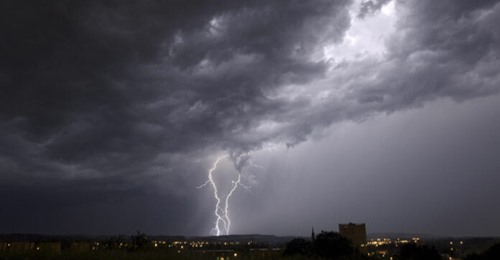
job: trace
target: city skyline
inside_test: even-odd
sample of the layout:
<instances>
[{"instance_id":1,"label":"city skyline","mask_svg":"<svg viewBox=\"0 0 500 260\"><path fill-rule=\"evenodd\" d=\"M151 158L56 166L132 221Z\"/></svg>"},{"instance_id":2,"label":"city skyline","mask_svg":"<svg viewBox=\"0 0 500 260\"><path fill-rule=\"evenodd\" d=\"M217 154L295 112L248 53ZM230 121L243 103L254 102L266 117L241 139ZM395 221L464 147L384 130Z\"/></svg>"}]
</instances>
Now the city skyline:
<instances>
[{"instance_id":1,"label":"city skyline","mask_svg":"<svg viewBox=\"0 0 500 260\"><path fill-rule=\"evenodd\" d=\"M446 236L500 236L500 159L500 27L500 1L408 0L271 1L43 1L5 1L0 4L0 175L0 233L83 234L97 235L130 234L137 230L154 235L269 234L284 236L309 236L313 225L316 230L335 230L338 223L366 223L368 233L407 233Z\"/></svg>"}]
</instances>

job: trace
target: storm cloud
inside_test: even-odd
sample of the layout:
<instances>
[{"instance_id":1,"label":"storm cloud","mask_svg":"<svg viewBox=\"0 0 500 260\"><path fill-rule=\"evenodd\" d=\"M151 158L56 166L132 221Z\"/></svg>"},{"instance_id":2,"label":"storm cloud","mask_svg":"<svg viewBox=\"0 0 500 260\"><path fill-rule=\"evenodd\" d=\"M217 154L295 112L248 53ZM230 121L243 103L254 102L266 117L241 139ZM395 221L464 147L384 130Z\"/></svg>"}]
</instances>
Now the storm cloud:
<instances>
[{"instance_id":1,"label":"storm cloud","mask_svg":"<svg viewBox=\"0 0 500 260\"><path fill-rule=\"evenodd\" d=\"M236 168L240 170L250 154L271 146L294 148L335 125L347 122L362 122L378 116L421 107L432 101L450 98L458 102L494 95L500 90L500 28L500 4L496 1L347 1L53 1L5 1L1 2L0 43L0 191L3 195L16 194L18 202L32 205L30 198L41 195L48 208L74 208L63 214L75 215L81 205L118 205L118 215L133 219L135 215L128 213L126 208L140 207L159 193L168 198L174 198L175 210L160 213L158 218L181 219L197 213L187 206L182 210L190 211L179 215L177 210L184 204L195 205L198 201L187 191L202 181L211 155L222 152L231 154ZM367 20L392 3L397 14L391 32L381 41L386 50L379 56L356 50L350 58L325 54L325 48L340 48L356 20ZM194 223L189 229L176 230L174 224L165 225L176 232L201 232ZM67 201L58 199L66 191L72 199ZM21 228L5 226L5 230L25 231ZM17 214L10 213L3 218L13 220ZM71 227L63 227L61 232L71 231ZM20 216L29 212L19 208ZM112 228L103 232L117 232Z\"/></svg>"}]
</instances>

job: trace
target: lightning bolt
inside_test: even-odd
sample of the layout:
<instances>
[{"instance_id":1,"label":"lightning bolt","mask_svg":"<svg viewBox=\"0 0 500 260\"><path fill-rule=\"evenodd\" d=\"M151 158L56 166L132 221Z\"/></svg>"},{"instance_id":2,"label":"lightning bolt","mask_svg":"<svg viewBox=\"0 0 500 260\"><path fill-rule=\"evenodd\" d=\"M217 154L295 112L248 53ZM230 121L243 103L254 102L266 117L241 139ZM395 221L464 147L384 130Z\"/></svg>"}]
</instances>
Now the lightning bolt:
<instances>
[{"instance_id":1,"label":"lightning bolt","mask_svg":"<svg viewBox=\"0 0 500 260\"><path fill-rule=\"evenodd\" d=\"M227 157L228 156L222 156L217 158L212 167L209 171L208 176L208 180L203 184L197 187L199 189L203 188L209 184L213 187L214 193L214 197L216 200L216 204L215 208L214 213L216 217L215 225L211 232L212 236L213 235L219 236L221 234L221 230L219 226L222 221L222 223L226 230L226 235L229 231L225 228L228 226L226 221L225 218L227 215L226 210L224 210L220 207L221 201L216 183L213 179L213 173L217 168L218 163L223 159ZM226 204L225 208L227 208L227 197L226 200Z\"/></svg>"},{"instance_id":2,"label":"lightning bolt","mask_svg":"<svg viewBox=\"0 0 500 260\"><path fill-rule=\"evenodd\" d=\"M229 231L231 223L229 216L229 200L233 193L236 189L241 183L241 175L242 174L238 173L238 177L236 181L232 181L233 186L232 187L232 188L226 197L225 202L225 207L224 212L226 220L225 226L226 234L227 236L229 233Z\"/></svg>"},{"instance_id":3,"label":"lightning bolt","mask_svg":"<svg viewBox=\"0 0 500 260\"><path fill-rule=\"evenodd\" d=\"M225 197L221 197L219 190L216 183L213 178L214 172L217 168L220 161L228 157L229 156L225 155L217 158L212 167L208 172L208 180L200 186L197 186L197 190L203 188L209 185L211 185L213 189L213 195L216 201L214 213L216 220L210 234L218 236L222 234L229 235L231 225L229 203L231 197L236 190L240 186L250 192L250 187L247 186L241 183L241 173L239 172L236 180L231 180L231 188ZM263 168L255 164L249 159L249 166L259 168Z\"/></svg>"}]
</instances>

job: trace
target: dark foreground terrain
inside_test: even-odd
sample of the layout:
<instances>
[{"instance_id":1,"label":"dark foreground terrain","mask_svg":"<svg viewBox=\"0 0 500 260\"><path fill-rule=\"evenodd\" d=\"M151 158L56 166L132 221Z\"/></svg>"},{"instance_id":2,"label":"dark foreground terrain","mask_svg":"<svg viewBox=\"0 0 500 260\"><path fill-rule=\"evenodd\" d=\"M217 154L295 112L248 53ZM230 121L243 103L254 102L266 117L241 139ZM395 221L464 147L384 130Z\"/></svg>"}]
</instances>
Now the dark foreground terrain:
<instances>
[{"instance_id":1,"label":"dark foreground terrain","mask_svg":"<svg viewBox=\"0 0 500 260\"><path fill-rule=\"evenodd\" d=\"M321 232L313 242L310 238L282 237L259 235L239 235L215 237L150 236L139 232L131 236L108 236L96 237L74 236L52 236L21 234L0 235L0 260L15 259L164 259L214 259L218 260L239 259L382 259L403 260L408 259L479 260L500 259L500 238L431 238L403 237L387 235L383 237L372 237L363 248L354 248L335 232Z\"/></svg>"}]
</instances>

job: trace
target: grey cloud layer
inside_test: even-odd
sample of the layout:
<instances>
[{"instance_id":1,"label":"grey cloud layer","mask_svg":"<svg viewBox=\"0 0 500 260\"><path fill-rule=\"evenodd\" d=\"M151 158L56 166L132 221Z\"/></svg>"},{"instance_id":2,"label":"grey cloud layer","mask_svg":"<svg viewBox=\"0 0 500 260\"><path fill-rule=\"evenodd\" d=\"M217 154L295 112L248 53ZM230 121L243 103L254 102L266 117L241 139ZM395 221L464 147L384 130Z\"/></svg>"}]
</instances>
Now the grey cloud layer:
<instances>
[{"instance_id":1,"label":"grey cloud layer","mask_svg":"<svg viewBox=\"0 0 500 260\"><path fill-rule=\"evenodd\" d=\"M419 106L424 102L442 97L449 97L460 100L497 93L500 85L499 69L500 5L497 1L398 1L396 7L402 14L396 24L396 32L387 40L388 53L383 57L338 61L316 58L324 46L341 42L351 23L349 9L352 1L141 1L133 2L43 1L5 1L1 3L0 80L0 170L5 184L25 186L80 180L82 185L102 190L121 190L145 184L137 176L166 179L173 184L166 186L176 194L187 176L198 169L190 163L192 156L201 157L210 152L223 150L232 153L234 161L245 162L244 153L262 148L267 143L292 146L305 140L315 131L344 120L362 120L371 115ZM367 19L389 1L364 1L358 16Z\"/></svg>"},{"instance_id":2,"label":"grey cloud layer","mask_svg":"<svg viewBox=\"0 0 500 260\"><path fill-rule=\"evenodd\" d=\"M229 3L185 2L150 2L142 4L105 3L67 3L55 1L52 5L35 3L21 4L6 3L3 9L6 21L2 29L8 40L3 42L1 71L2 93L2 129L5 133L3 142L9 150L3 152L3 160L23 161L20 171L58 171L56 164L69 164L84 175L89 171L113 173L115 166L125 165L126 171L137 166L137 172L160 153L187 153L210 146L219 149L246 151L257 148L267 136L245 136L246 132L261 120L288 108L282 101L268 99L263 91L279 87L283 83L306 82L323 74L327 64L308 60L307 56L317 43L326 39L339 41L350 22L345 10L347 1L319 1L304 3L299 1L266 3L251 1L237 5Z\"/></svg>"},{"instance_id":3,"label":"grey cloud layer","mask_svg":"<svg viewBox=\"0 0 500 260\"><path fill-rule=\"evenodd\" d=\"M363 18L369 15L379 11L384 5L390 2L390 0L374 0L376 1L370 0L366 0L361 2L359 11L358 16L359 18Z\"/></svg>"},{"instance_id":4,"label":"grey cloud layer","mask_svg":"<svg viewBox=\"0 0 500 260\"><path fill-rule=\"evenodd\" d=\"M321 101L299 110L303 117L296 121L296 110L290 116L290 122L293 122L299 138L311 132L311 126L321 126L344 120L362 120L368 116L381 112L392 112L407 108L421 106L424 102L444 97L449 97L459 101L474 97L490 95L499 92L500 80L497 70L499 66L499 49L498 45L500 32L496 26L500 10L500 4L493 2L478 2L475 7L468 3L457 3L453 1L442 1L438 7L430 1L399 1L397 7L402 14L397 21L395 33L388 38L386 58L366 58L361 60L340 62L325 77L316 89L308 93L314 96L314 92L323 91Z\"/></svg>"},{"instance_id":5,"label":"grey cloud layer","mask_svg":"<svg viewBox=\"0 0 500 260\"><path fill-rule=\"evenodd\" d=\"M243 4L219 4L215 7L205 2L127 4L109 3L105 4L63 3L55 1L50 5L36 3L4 5L4 17L11 22L2 24L6 40L2 44L1 82L3 147L9 147L3 153L3 159L12 168L21 162L23 171L68 171L61 164L72 164L76 175L114 171L114 167L124 164L127 171L141 172L143 167L160 153L187 153L209 147L241 153L257 149L265 142L293 144L304 140L317 127L323 127L340 120L361 118L375 112L396 110L417 105L441 95L461 99L498 92L498 32L497 24L499 8L495 1L464 2L442 1L437 7L432 1L398 2L398 7L404 14L397 23L397 31L388 42L389 50L388 58L345 62L328 71L329 62L310 58L323 44L339 42L349 26L348 1L294 1L266 3L253 1ZM319 103L313 99L315 89L308 86L318 79L326 79L327 96ZM300 85L309 95L290 98L279 96L283 86ZM386 2L362 2L362 9L372 5L378 8ZM261 130L272 124L277 126L268 131Z\"/></svg>"}]
</instances>

